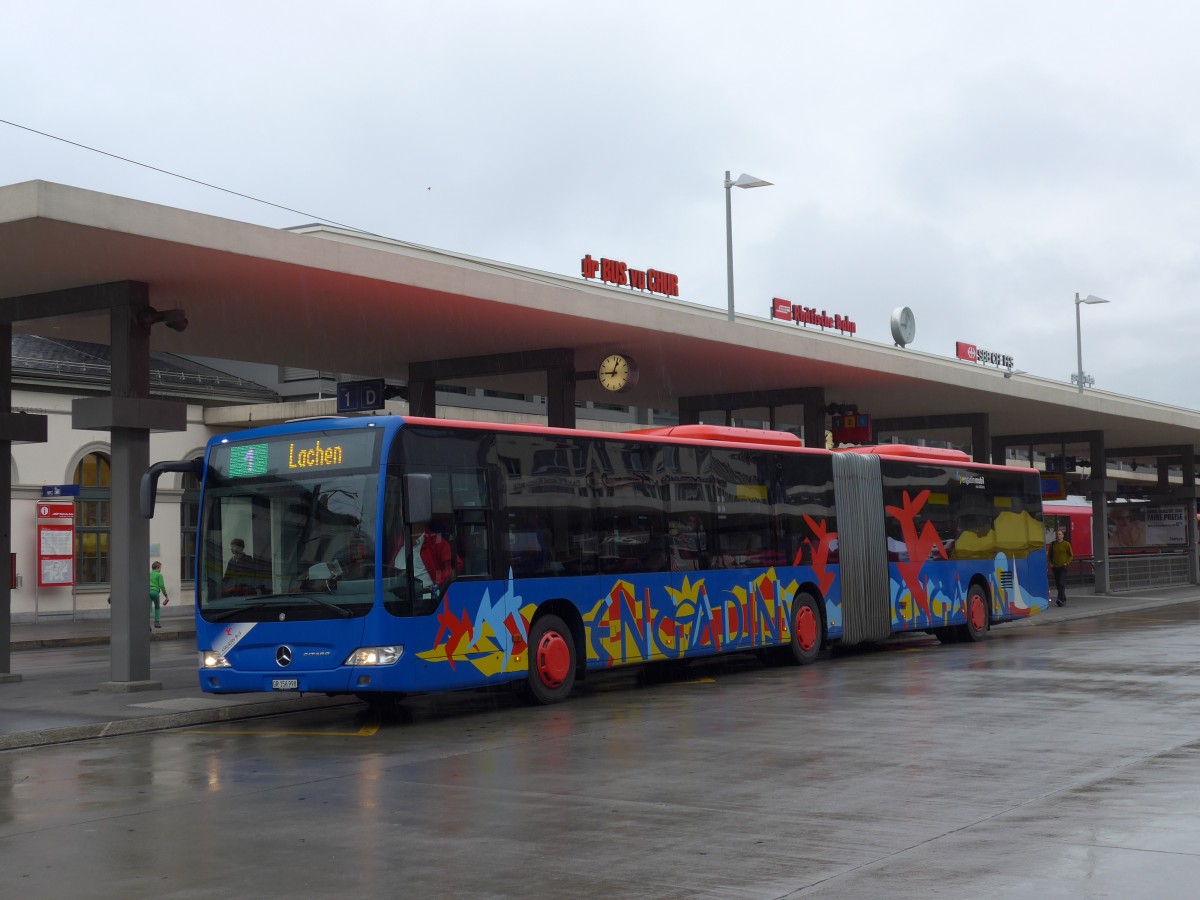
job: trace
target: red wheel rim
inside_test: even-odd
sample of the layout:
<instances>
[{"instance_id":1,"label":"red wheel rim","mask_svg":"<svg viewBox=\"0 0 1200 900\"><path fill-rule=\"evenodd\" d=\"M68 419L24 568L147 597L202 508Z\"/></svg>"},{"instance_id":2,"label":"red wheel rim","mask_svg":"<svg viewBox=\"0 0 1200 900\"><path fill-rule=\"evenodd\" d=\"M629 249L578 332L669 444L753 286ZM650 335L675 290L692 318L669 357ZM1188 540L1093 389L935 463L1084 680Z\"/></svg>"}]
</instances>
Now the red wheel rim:
<instances>
[{"instance_id":1,"label":"red wheel rim","mask_svg":"<svg viewBox=\"0 0 1200 900\"><path fill-rule=\"evenodd\" d=\"M570 649L560 633L551 631L542 636L537 647L535 661L537 674L544 685L550 688L558 688L565 682L570 670Z\"/></svg>"},{"instance_id":2,"label":"red wheel rim","mask_svg":"<svg viewBox=\"0 0 1200 900\"><path fill-rule=\"evenodd\" d=\"M969 622L974 631L981 632L986 627L987 617L987 611L984 599L980 594L974 593L970 597Z\"/></svg>"},{"instance_id":3,"label":"red wheel rim","mask_svg":"<svg viewBox=\"0 0 1200 900\"><path fill-rule=\"evenodd\" d=\"M818 626L815 615L809 606L803 606L796 614L794 626L795 638L800 649L805 652L809 651L815 646L818 633Z\"/></svg>"}]
</instances>

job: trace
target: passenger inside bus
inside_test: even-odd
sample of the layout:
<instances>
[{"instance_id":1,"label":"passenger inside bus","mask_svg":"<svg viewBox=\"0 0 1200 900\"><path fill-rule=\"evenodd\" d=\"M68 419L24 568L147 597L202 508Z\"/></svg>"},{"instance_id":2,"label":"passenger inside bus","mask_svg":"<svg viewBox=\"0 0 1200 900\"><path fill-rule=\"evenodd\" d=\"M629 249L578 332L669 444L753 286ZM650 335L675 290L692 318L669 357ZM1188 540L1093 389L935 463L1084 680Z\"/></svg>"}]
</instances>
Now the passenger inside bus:
<instances>
[{"instance_id":1,"label":"passenger inside bus","mask_svg":"<svg viewBox=\"0 0 1200 900\"><path fill-rule=\"evenodd\" d=\"M669 528L670 564L671 571L690 571L708 568L707 536L697 514L688 514L680 521L671 521Z\"/></svg>"},{"instance_id":2,"label":"passenger inside bus","mask_svg":"<svg viewBox=\"0 0 1200 900\"><path fill-rule=\"evenodd\" d=\"M268 592L269 590L261 567L257 560L245 553L245 541L240 538L233 538L230 543L230 558L226 567L222 583L222 596L245 596Z\"/></svg>"},{"instance_id":3,"label":"passenger inside bus","mask_svg":"<svg viewBox=\"0 0 1200 900\"><path fill-rule=\"evenodd\" d=\"M423 597L427 596L437 601L453 579L456 570L454 553L450 543L433 522L414 525L413 574ZM397 571L407 570L407 556L403 529L396 532L392 558L392 564Z\"/></svg>"}]
</instances>

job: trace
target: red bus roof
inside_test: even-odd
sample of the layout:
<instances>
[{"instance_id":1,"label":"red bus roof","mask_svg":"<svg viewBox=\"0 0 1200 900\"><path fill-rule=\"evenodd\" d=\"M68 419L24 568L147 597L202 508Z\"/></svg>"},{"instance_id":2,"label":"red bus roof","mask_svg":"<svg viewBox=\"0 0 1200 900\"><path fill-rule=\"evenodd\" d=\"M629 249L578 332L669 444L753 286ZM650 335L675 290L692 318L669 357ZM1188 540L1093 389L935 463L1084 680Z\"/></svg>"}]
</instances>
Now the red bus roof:
<instances>
[{"instance_id":1,"label":"red bus roof","mask_svg":"<svg viewBox=\"0 0 1200 900\"><path fill-rule=\"evenodd\" d=\"M849 447L841 449L837 452L855 453L910 458L917 458L949 463L968 463L972 461L970 455L962 451L953 449L901 444L885 444L881 445Z\"/></svg>"},{"instance_id":2,"label":"red bus roof","mask_svg":"<svg viewBox=\"0 0 1200 900\"><path fill-rule=\"evenodd\" d=\"M611 432L560 428L537 424L501 423L406 416L402 416L404 423L442 428L449 427L512 433L533 433L551 436L581 436L614 440L634 438L644 438L654 441L692 443L710 445L726 444L765 447L786 451L798 451L817 454L848 453L866 454L947 465L963 465L978 469L988 468L1011 471L1033 471L1027 467L1018 467L976 461L960 450L900 444L889 444L841 448L831 451L821 447L806 447L801 438L789 432L738 427L709 425L679 425Z\"/></svg>"},{"instance_id":3,"label":"red bus roof","mask_svg":"<svg viewBox=\"0 0 1200 900\"><path fill-rule=\"evenodd\" d=\"M729 426L720 426L700 424L692 424L631 430L621 433L694 439L698 440L764 444L793 447L804 447L803 441L798 435L788 432Z\"/></svg>"}]
</instances>

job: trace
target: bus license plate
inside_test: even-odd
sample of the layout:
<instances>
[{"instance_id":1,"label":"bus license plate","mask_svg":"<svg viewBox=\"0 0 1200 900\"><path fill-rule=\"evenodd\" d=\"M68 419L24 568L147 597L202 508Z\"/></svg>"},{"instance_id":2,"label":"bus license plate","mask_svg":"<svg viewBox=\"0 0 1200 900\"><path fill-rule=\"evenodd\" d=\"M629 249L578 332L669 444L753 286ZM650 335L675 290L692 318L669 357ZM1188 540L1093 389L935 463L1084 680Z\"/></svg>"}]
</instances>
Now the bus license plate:
<instances>
[{"instance_id":1,"label":"bus license plate","mask_svg":"<svg viewBox=\"0 0 1200 900\"><path fill-rule=\"evenodd\" d=\"M298 690L298 679L272 679L272 690Z\"/></svg>"}]
</instances>

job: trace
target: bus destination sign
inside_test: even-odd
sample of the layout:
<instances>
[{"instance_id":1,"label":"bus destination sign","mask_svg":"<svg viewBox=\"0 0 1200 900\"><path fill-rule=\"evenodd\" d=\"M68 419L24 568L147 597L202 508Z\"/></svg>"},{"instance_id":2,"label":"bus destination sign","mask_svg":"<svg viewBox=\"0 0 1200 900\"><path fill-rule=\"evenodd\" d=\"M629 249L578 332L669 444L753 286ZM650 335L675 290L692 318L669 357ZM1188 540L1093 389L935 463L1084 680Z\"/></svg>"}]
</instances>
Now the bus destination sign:
<instances>
[{"instance_id":1,"label":"bus destination sign","mask_svg":"<svg viewBox=\"0 0 1200 900\"><path fill-rule=\"evenodd\" d=\"M235 479L287 474L302 474L318 470L326 471L367 467L377 465L377 446L380 433L375 428L291 435L283 438L224 443L213 447L210 459L211 466L219 474Z\"/></svg>"}]
</instances>

